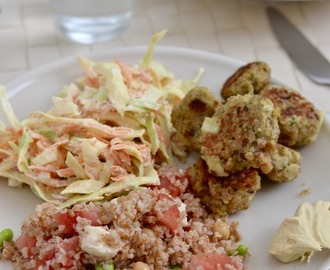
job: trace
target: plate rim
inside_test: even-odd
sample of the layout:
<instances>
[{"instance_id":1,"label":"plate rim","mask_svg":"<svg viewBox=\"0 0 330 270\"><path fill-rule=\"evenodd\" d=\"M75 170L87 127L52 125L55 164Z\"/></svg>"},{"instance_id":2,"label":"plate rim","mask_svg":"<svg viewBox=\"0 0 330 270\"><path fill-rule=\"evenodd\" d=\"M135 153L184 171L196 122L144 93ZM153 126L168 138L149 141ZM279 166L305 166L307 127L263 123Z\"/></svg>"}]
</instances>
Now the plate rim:
<instances>
[{"instance_id":1,"label":"plate rim","mask_svg":"<svg viewBox=\"0 0 330 270\"><path fill-rule=\"evenodd\" d=\"M8 81L5 85L7 90L9 99L13 97L16 93L20 91L19 89L28 85L28 81L31 80L31 75L36 74L43 74L52 69L57 67L64 66L77 61L77 57L81 55L90 59L97 58L101 56L121 54L125 53L134 54L140 53L142 59L148 47L149 46L144 45L139 46L130 46L111 49L105 49L83 53L72 55L58 59L29 70ZM226 55L219 53L205 51L198 49L189 48L172 46L160 46L156 45L155 48L153 58L154 59L157 54L164 54L171 53L169 54L191 55L202 58L216 58L225 63L237 67L246 63L247 62L242 61ZM17 89L12 89L20 86L18 85L23 85ZM277 78L274 79L278 80Z\"/></svg>"}]
</instances>

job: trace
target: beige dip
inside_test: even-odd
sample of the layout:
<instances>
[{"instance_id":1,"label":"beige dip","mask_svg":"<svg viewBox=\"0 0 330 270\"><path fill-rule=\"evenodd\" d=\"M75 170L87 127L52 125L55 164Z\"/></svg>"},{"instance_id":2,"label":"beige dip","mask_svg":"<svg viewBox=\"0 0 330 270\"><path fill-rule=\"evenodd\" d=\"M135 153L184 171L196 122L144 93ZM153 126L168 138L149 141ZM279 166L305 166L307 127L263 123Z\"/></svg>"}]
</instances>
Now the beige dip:
<instances>
[{"instance_id":1,"label":"beige dip","mask_svg":"<svg viewBox=\"0 0 330 270\"><path fill-rule=\"evenodd\" d=\"M280 226L269 247L269 252L279 260L284 263L292 262L298 259L302 261L305 260L309 261L315 251L320 251L324 248L330 248L330 202L322 201L318 201L312 204L308 203L301 204L293 217L286 218Z\"/></svg>"}]
</instances>

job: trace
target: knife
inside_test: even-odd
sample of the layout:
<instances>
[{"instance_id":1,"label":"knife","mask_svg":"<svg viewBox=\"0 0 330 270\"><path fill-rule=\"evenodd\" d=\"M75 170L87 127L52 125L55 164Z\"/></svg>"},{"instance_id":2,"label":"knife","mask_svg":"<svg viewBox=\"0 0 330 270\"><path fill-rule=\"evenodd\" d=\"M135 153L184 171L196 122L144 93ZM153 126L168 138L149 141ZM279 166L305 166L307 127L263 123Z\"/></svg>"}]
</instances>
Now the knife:
<instances>
[{"instance_id":1,"label":"knife","mask_svg":"<svg viewBox=\"0 0 330 270\"><path fill-rule=\"evenodd\" d=\"M330 85L330 64L314 45L289 21L276 9L273 7L267 7L267 13L274 33L282 47L285 49L289 56L300 70L304 73L313 81L319 84Z\"/></svg>"}]
</instances>

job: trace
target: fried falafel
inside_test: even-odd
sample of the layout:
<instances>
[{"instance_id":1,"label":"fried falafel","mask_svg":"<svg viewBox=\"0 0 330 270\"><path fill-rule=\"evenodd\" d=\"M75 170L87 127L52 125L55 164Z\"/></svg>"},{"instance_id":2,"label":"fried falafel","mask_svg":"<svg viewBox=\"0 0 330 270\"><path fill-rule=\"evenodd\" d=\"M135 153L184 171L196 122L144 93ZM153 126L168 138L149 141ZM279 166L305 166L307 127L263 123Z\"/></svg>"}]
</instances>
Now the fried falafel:
<instances>
[{"instance_id":1,"label":"fried falafel","mask_svg":"<svg viewBox=\"0 0 330 270\"><path fill-rule=\"evenodd\" d=\"M301 154L293 149L277 143L275 151L271 155L273 168L271 172L266 175L269 179L277 182L284 183L293 181L300 173L300 168Z\"/></svg>"},{"instance_id":2,"label":"fried falafel","mask_svg":"<svg viewBox=\"0 0 330 270\"><path fill-rule=\"evenodd\" d=\"M267 63L260 61L254 61L256 62L251 62L239 68L233 75L228 78L222 87L220 91L222 96L225 100L232 96L239 94L242 95L250 93L259 93L265 86L269 84L270 78L271 70Z\"/></svg>"},{"instance_id":3,"label":"fried falafel","mask_svg":"<svg viewBox=\"0 0 330 270\"><path fill-rule=\"evenodd\" d=\"M177 132L172 136L172 140L177 144L179 149L183 150L184 152L195 151L200 151L201 145L199 140L201 132L201 127L205 118L214 115L215 109L219 102L209 90L205 87L197 86L190 90L182 100L181 102L175 105L172 111L171 117L172 123Z\"/></svg>"},{"instance_id":4,"label":"fried falafel","mask_svg":"<svg viewBox=\"0 0 330 270\"><path fill-rule=\"evenodd\" d=\"M201 150L201 155L208 165L210 172L221 177L246 169L253 168L259 169L266 174L270 172L273 168L271 157L271 152L275 151L275 147L280 133L278 123L279 111L274 108L273 104L269 99L259 95L248 94L232 96L228 99L225 104L219 104L215 112L212 117L205 118L202 128L200 140L202 145Z\"/></svg>"},{"instance_id":5,"label":"fried falafel","mask_svg":"<svg viewBox=\"0 0 330 270\"><path fill-rule=\"evenodd\" d=\"M234 213L249 208L250 204L256 193L260 188L260 177L256 169L247 169L234 174L232 174L227 177L219 177L215 176L209 172L206 162L200 158L194 165L188 168L189 179L189 185L193 193L200 198L201 203L205 205L207 209L218 215L222 216Z\"/></svg>"},{"instance_id":6,"label":"fried falafel","mask_svg":"<svg viewBox=\"0 0 330 270\"><path fill-rule=\"evenodd\" d=\"M291 147L304 146L314 141L317 137L323 122L323 115L321 111L316 108L313 104L298 92L285 86L277 85L268 85L259 93L268 98L273 102L274 106L280 109L279 125L280 131L279 143Z\"/></svg>"}]
</instances>

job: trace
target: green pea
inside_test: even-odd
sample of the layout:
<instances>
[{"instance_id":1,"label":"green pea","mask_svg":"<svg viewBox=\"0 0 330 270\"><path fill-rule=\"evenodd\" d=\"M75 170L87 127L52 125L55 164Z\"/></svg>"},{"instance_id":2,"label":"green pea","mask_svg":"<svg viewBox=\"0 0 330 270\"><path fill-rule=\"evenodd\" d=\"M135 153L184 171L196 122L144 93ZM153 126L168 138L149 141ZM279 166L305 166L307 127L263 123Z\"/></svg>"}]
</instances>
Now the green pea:
<instances>
[{"instance_id":1,"label":"green pea","mask_svg":"<svg viewBox=\"0 0 330 270\"><path fill-rule=\"evenodd\" d=\"M95 265L95 270L104 270L103 266L101 265Z\"/></svg>"},{"instance_id":2,"label":"green pea","mask_svg":"<svg viewBox=\"0 0 330 270\"><path fill-rule=\"evenodd\" d=\"M237 247L236 252L237 250L237 255L246 256L248 252L248 249L246 245L242 244L241 244Z\"/></svg>"},{"instance_id":3,"label":"green pea","mask_svg":"<svg viewBox=\"0 0 330 270\"><path fill-rule=\"evenodd\" d=\"M115 268L114 269L114 264L112 263L111 263L104 265L105 266L99 264L95 265L95 270L114 270Z\"/></svg>"},{"instance_id":4,"label":"green pea","mask_svg":"<svg viewBox=\"0 0 330 270\"><path fill-rule=\"evenodd\" d=\"M170 269L173 270L180 270L181 269L179 265L173 265L175 266L171 266Z\"/></svg>"},{"instance_id":5,"label":"green pea","mask_svg":"<svg viewBox=\"0 0 330 270\"><path fill-rule=\"evenodd\" d=\"M5 229L0 232L0 248L4 247L3 246L3 242L6 241L11 241L13 238L13 231L11 229L7 228Z\"/></svg>"},{"instance_id":6,"label":"green pea","mask_svg":"<svg viewBox=\"0 0 330 270\"><path fill-rule=\"evenodd\" d=\"M115 268L113 263L112 263L106 266L108 267L104 269L106 270L114 270Z\"/></svg>"}]
</instances>

